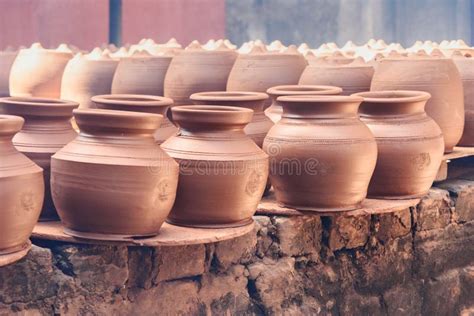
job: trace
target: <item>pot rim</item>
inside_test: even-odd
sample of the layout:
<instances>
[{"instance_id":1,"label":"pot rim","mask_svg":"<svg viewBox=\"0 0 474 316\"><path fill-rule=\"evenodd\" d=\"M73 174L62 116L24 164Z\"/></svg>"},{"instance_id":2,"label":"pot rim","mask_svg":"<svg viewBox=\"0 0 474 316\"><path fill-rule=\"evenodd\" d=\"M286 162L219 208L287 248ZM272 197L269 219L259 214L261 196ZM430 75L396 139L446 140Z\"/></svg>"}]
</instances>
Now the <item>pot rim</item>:
<instances>
[{"instance_id":1,"label":"pot rim","mask_svg":"<svg viewBox=\"0 0 474 316\"><path fill-rule=\"evenodd\" d=\"M330 95L334 94L334 95L342 93L343 89L339 87L335 86L323 85L280 85L269 88L266 92L270 95L280 97L278 96L301 95Z\"/></svg>"},{"instance_id":2,"label":"pot rim","mask_svg":"<svg viewBox=\"0 0 474 316\"><path fill-rule=\"evenodd\" d=\"M9 96L11 97L6 97L0 98L0 103L6 103L20 105L31 105L45 107L52 106L56 108L60 107L65 108L70 108L68 107L74 108L80 105L74 101L60 99L37 97Z\"/></svg>"},{"instance_id":3,"label":"pot rim","mask_svg":"<svg viewBox=\"0 0 474 316\"><path fill-rule=\"evenodd\" d=\"M176 106L170 109L172 112L183 113L216 113L225 115L225 113L237 113L235 112L248 113L253 114L253 110L246 108L232 106L214 105L179 105L181 106Z\"/></svg>"},{"instance_id":4,"label":"pot rim","mask_svg":"<svg viewBox=\"0 0 474 316\"><path fill-rule=\"evenodd\" d=\"M380 90L378 91L374 91L360 92L351 95L354 96L358 96L364 98L363 102L380 103L389 103L412 102L417 102L426 101L431 98L431 94L427 92L414 90Z\"/></svg>"},{"instance_id":5,"label":"pot rim","mask_svg":"<svg viewBox=\"0 0 474 316\"><path fill-rule=\"evenodd\" d=\"M0 135L11 135L16 133L20 131L23 126L24 123L24 119L20 116L4 114L0 114Z\"/></svg>"},{"instance_id":6,"label":"pot rim","mask_svg":"<svg viewBox=\"0 0 474 316\"><path fill-rule=\"evenodd\" d=\"M172 119L180 126L183 125L199 125L208 127L225 125L229 126L234 125L244 126L251 122L254 112L252 109L241 107L217 105L183 105L171 108Z\"/></svg>"},{"instance_id":7,"label":"pot rim","mask_svg":"<svg viewBox=\"0 0 474 316\"><path fill-rule=\"evenodd\" d=\"M113 105L141 106L169 106L173 105L174 101L170 98L165 97L161 96L148 95L130 94L106 94L102 95L97 95L92 97L91 100L95 103L99 103Z\"/></svg>"},{"instance_id":8,"label":"pot rim","mask_svg":"<svg viewBox=\"0 0 474 316\"><path fill-rule=\"evenodd\" d=\"M261 92L245 91L206 91L204 92L193 93L190 97L191 100L202 101L259 101L268 99L270 97L265 93Z\"/></svg>"},{"instance_id":9,"label":"pot rim","mask_svg":"<svg viewBox=\"0 0 474 316\"><path fill-rule=\"evenodd\" d=\"M0 109L3 108L3 111L9 114L30 117L72 117L72 112L74 109L79 107L79 103L74 101L59 99L35 97L19 97L6 97L0 98Z\"/></svg>"},{"instance_id":10,"label":"pot rim","mask_svg":"<svg viewBox=\"0 0 474 316\"><path fill-rule=\"evenodd\" d=\"M294 95L290 96L287 95L283 96L277 97L277 101L282 102L310 103L318 102L319 103L338 103L342 102L349 103L349 102L360 103L364 101L364 98L357 96L352 95L348 96L342 95Z\"/></svg>"}]
</instances>

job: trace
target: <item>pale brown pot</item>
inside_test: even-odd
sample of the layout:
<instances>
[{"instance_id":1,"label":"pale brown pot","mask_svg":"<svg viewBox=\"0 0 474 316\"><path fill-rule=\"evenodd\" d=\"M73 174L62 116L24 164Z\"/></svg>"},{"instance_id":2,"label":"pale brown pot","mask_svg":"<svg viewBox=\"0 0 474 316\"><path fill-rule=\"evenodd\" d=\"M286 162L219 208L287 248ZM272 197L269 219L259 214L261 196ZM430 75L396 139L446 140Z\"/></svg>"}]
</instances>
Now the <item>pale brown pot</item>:
<instances>
[{"instance_id":1,"label":"pale brown pot","mask_svg":"<svg viewBox=\"0 0 474 316\"><path fill-rule=\"evenodd\" d=\"M229 227L245 225L251 223L258 204L263 194L268 176L268 157L244 132L244 128L252 119L252 110L243 108L207 105L196 105L192 106L179 106L171 109L173 119L180 128L179 133L162 144L162 148L180 164L180 176L176 201L168 218L169 222L178 225L196 227Z\"/></svg>"},{"instance_id":2,"label":"pale brown pot","mask_svg":"<svg viewBox=\"0 0 474 316\"><path fill-rule=\"evenodd\" d=\"M362 98L349 96L282 96L277 99L283 107L282 119L270 130L264 142L263 149L270 157L270 179L274 189L277 201L283 206L307 211L342 211L358 208L366 196L370 179L374 170L377 157L377 146L371 131L359 120L357 111Z\"/></svg>"},{"instance_id":3,"label":"pale brown pot","mask_svg":"<svg viewBox=\"0 0 474 316\"><path fill-rule=\"evenodd\" d=\"M12 142L13 136L21 129L24 120L21 117L8 115L0 115L0 201L1 205L0 210L0 255L17 252L26 248L31 234L40 214L43 201L44 189L44 185L42 169L25 156L16 150Z\"/></svg>"},{"instance_id":4,"label":"pale brown pot","mask_svg":"<svg viewBox=\"0 0 474 316\"><path fill-rule=\"evenodd\" d=\"M44 201L40 219L42 221L57 220L58 218L51 196L50 187L50 174L51 156L76 137L77 134L71 125L72 111L78 107L78 103L64 100L28 97L9 97L0 99L0 113L22 116L25 121L22 129L13 137L13 143L18 150L42 168L44 177L45 187Z\"/></svg>"},{"instance_id":5,"label":"pale brown pot","mask_svg":"<svg viewBox=\"0 0 474 316\"><path fill-rule=\"evenodd\" d=\"M463 132L462 137L458 144L458 145L463 146L467 146L471 147L474 146L474 58L467 58L461 57L459 58L453 58L453 60L460 73L463 86L464 98L465 119L465 123Z\"/></svg>"},{"instance_id":6,"label":"pale brown pot","mask_svg":"<svg viewBox=\"0 0 474 316\"><path fill-rule=\"evenodd\" d=\"M374 135L378 145L378 155L376 167L369 186L369 197L391 199L415 198L423 196L427 193L436 177L443 157L444 147L444 140L439 126L424 111L425 104L430 97L429 93L418 91L379 91L358 93L354 95L365 98L359 109L361 120L367 125Z\"/></svg>"},{"instance_id":7,"label":"pale brown pot","mask_svg":"<svg viewBox=\"0 0 474 316\"><path fill-rule=\"evenodd\" d=\"M9 79L11 68L16 57L18 52L11 52L7 51L1 52L0 50L0 97L3 97L10 96L9 81Z\"/></svg>"},{"instance_id":8,"label":"pale brown pot","mask_svg":"<svg viewBox=\"0 0 474 316\"><path fill-rule=\"evenodd\" d=\"M96 109L75 109L74 116L81 131L77 137L52 157L51 172L51 186L53 199L67 234L81 238L105 240L121 240L133 237L139 237L156 235L174 203L178 178L178 164L166 154L154 140L153 133L159 126L162 116L154 114Z\"/></svg>"}]
</instances>

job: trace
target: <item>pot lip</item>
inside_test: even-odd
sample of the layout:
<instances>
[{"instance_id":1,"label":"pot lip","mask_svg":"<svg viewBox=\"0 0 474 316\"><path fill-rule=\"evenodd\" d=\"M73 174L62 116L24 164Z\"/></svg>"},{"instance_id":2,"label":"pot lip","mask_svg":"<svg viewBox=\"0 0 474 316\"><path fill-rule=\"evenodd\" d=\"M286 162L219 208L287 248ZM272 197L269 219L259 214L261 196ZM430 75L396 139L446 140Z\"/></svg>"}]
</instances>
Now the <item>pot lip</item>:
<instances>
[{"instance_id":1,"label":"pot lip","mask_svg":"<svg viewBox=\"0 0 474 316\"><path fill-rule=\"evenodd\" d=\"M19 132L23 126L24 122L24 120L22 117L14 115L2 114L0 114L0 135L5 134L13 134Z\"/></svg>"},{"instance_id":2,"label":"pot lip","mask_svg":"<svg viewBox=\"0 0 474 316\"><path fill-rule=\"evenodd\" d=\"M360 92L351 95L354 96L358 96L363 98L363 102L378 103L389 103L412 102L417 102L426 101L431 98L431 94L427 92L414 90L381 90L379 91L374 91Z\"/></svg>"},{"instance_id":3,"label":"pot lip","mask_svg":"<svg viewBox=\"0 0 474 316\"><path fill-rule=\"evenodd\" d=\"M266 93L273 96L285 96L296 95L294 96L301 95L332 95L332 94L336 95L343 92L342 88L334 86L324 85L280 85L269 88Z\"/></svg>"},{"instance_id":4,"label":"pot lip","mask_svg":"<svg viewBox=\"0 0 474 316\"><path fill-rule=\"evenodd\" d=\"M269 96L265 93L261 92L243 91L206 91L204 92L193 93L190 97L191 100L202 101L262 101L268 99Z\"/></svg>"},{"instance_id":5,"label":"pot lip","mask_svg":"<svg viewBox=\"0 0 474 316\"><path fill-rule=\"evenodd\" d=\"M81 109L74 109L73 111L74 115L80 115L86 117L119 118L141 119L150 119L151 121L158 120L163 117L161 114L155 114L142 112L122 111L118 110L100 109L85 108Z\"/></svg>"},{"instance_id":6,"label":"pot lip","mask_svg":"<svg viewBox=\"0 0 474 316\"><path fill-rule=\"evenodd\" d=\"M362 97L351 95L352 96L338 95L294 95L290 96L286 95L285 96L281 96L276 99L280 102L309 103L338 103L342 102L349 103L360 103L364 101Z\"/></svg>"},{"instance_id":7,"label":"pot lip","mask_svg":"<svg viewBox=\"0 0 474 316\"><path fill-rule=\"evenodd\" d=\"M79 103L73 101L61 99L48 98L36 97L28 97L12 96L10 97L6 97L0 98L0 103L30 106L47 107L61 108L64 109L69 108L73 109L79 106Z\"/></svg>"},{"instance_id":8,"label":"pot lip","mask_svg":"<svg viewBox=\"0 0 474 316\"><path fill-rule=\"evenodd\" d=\"M254 111L251 109L239 107L232 106L216 105L182 105L180 106L175 106L170 110L174 113L186 113L190 114L194 113L198 114L202 114L206 113L211 114L215 113L216 114L221 114L223 115L231 113L231 114L235 113L244 114L253 114Z\"/></svg>"},{"instance_id":9,"label":"pot lip","mask_svg":"<svg viewBox=\"0 0 474 316\"><path fill-rule=\"evenodd\" d=\"M91 100L95 103L99 103L113 105L141 106L170 106L175 102L170 98L159 96L150 95L128 94L106 94L102 95L97 95L92 97ZM136 98L138 100L132 100Z\"/></svg>"},{"instance_id":10,"label":"pot lip","mask_svg":"<svg viewBox=\"0 0 474 316\"><path fill-rule=\"evenodd\" d=\"M421 56L416 56L408 57L404 56L402 57L390 57L382 58L382 59L378 61L378 63L395 62L403 62L407 61L412 62L412 61L417 62L425 62L430 61L434 62L441 61L452 61L452 59L448 57L441 57Z\"/></svg>"}]
</instances>

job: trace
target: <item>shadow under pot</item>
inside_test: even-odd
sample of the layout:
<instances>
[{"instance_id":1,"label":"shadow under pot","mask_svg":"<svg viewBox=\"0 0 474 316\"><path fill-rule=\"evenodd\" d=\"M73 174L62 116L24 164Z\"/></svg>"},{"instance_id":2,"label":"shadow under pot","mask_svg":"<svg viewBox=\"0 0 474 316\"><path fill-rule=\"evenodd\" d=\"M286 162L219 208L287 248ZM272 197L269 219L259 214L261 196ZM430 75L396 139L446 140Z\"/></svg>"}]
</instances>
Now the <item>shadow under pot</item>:
<instances>
[{"instance_id":1,"label":"shadow under pot","mask_svg":"<svg viewBox=\"0 0 474 316\"><path fill-rule=\"evenodd\" d=\"M168 118L166 114L169 107L173 105L173 100L165 97L148 95L122 94L113 94L109 95L101 95L95 96L91 99L99 109L105 109L125 111L140 112L163 115L163 119L159 128L154 133L154 137L157 143L160 144L177 132L177 128Z\"/></svg>"},{"instance_id":2,"label":"shadow under pot","mask_svg":"<svg viewBox=\"0 0 474 316\"><path fill-rule=\"evenodd\" d=\"M283 111L282 105L280 103L277 99L281 96L314 95L338 95L342 93L342 89L338 87L333 86L315 85L280 85L268 89L267 94L271 96L272 101L271 106L265 110L265 114L276 124L281 118Z\"/></svg>"},{"instance_id":3,"label":"shadow under pot","mask_svg":"<svg viewBox=\"0 0 474 316\"><path fill-rule=\"evenodd\" d=\"M378 149L378 155L376 167L369 186L368 197L390 199L404 199L421 197L427 193L435 179L443 157L444 143L441 130L434 120L425 113L425 105L430 97L429 93L418 91L400 91L379 91L358 93L354 95L365 98L359 109L361 119L370 129L376 138Z\"/></svg>"},{"instance_id":4,"label":"shadow under pot","mask_svg":"<svg viewBox=\"0 0 474 316\"><path fill-rule=\"evenodd\" d=\"M5 114L16 115L23 117L25 122L21 130L13 137L13 143L18 150L42 168L44 177L45 187L44 201L42 210L39 221L46 221L59 220L52 200L50 188L50 176L51 156L76 137L78 135L71 125L72 111L80 105L75 102L57 99L52 99L29 97L10 97L0 99L0 112Z\"/></svg>"},{"instance_id":5,"label":"shadow under pot","mask_svg":"<svg viewBox=\"0 0 474 316\"><path fill-rule=\"evenodd\" d=\"M53 156L51 169L52 173L51 184L54 202L67 234L80 238L103 240L124 240L134 237L143 237L156 235L172 207L175 199L178 177L178 164L163 151L153 138L153 134L159 126L162 116L154 114L96 109L78 109L73 112L81 133L71 142Z\"/></svg>"},{"instance_id":6,"label":"shadow under pot","mask_svg":"<svg viewBox=\"0 0 474 316\"><path fill-rule=\"evenodd\" d=\"M171 111L174 122L179 126L180 130L177 135L169 138L161 147L180 164L180 174L176 201L167 221L173 224L184 226L211 228L244 226L250 223L263 194L268 176L268 157L244 132L245 126L252 120L253 110L235 107L202 105L172 107Z\"/></svg>"},{"instance_id":7,"label":"shadow under pot","mask_svg":"<svg viewBox=\"0 0 474 316\"><path fill-rule=\"evenodd\" d=\"M12 142L13 137L22 127L24 121L21 117L8 115L0 115L0 201L1 205L0 220L0 255L4 255L21 251L25 249L29 246L29 238L37 221L40 214L43 202L44 188L42 169L15 148Z\"/></svg>"},{"instance_id":8,"label":"shadow under pot","mask_svg":"<svg viewBox=\"0 0 474 316\"><path fill-rule=\"evenodd\" d=\"M270 180L273 186L277 201L284 206L300 210L329 212L357 209L366 196L369 183L375 167L377 156L377 146L374 138L368 127L359 120L357 110L363 98L348 96L280 96L277 101L283 106L282 119L270 130L265 139L263 149L270 157Z\"/></svg>"}]
</instances>

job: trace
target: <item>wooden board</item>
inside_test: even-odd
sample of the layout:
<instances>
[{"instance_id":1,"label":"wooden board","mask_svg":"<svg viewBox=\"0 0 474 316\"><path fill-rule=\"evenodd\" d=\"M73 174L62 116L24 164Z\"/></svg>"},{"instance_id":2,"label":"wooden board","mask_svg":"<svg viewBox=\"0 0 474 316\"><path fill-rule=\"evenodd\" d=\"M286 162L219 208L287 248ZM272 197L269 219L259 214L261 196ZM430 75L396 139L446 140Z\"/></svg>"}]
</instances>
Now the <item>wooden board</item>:
<instances>
[{"instance_id":1,"label":"wooden board","mask_svg":"<svg viewBox=\"0 0 474 316\"><path fill-rule=\"evenodd\" d=\"M0 256L0 267L3 267L9 265L18 261L25 257L31 249L31 243L27 243L29 244L23 249L17 252L9 254L1 255Z\"/></svg>"},{"instance_id":2,"label":"wooden board","mask_svg":"<svg viewBox=\"0 0 474 316\"><path fill-rule=\"evenodd\" d=\"M320 212L300 211L293 209L279 206L272 193L270 196L264 198L258 206L256 215L266 215L289 216L315 215L318 216L357 216L390 213L400 211L410 207L415 206L419 203L420 199L392 200L367 199L362 203L362 207L359 209L341 212Z\"/></svg>"},{"instance_id":3,"label":"wooden board","mask_svg":"<svg viewBox=\"0 0 474 316\"><path fill-rule=\"evenodd\" d=\"M250 232L254 229L254 222L246 226L231 228L208 229L200 228L192 228L182 227L164 223L158 235L154 237L136 239L132 239L125 241L106 241L85 239L73 237L64 233L64 229L61 222L39 222L34 228L32 236L33 239L43 239L67 242L75 243L98 244L119 245L156 247L157 246L175 246L212 243L226 240L238 237L246 234Z\"/></svg>"},{"instance_id":4,"label":"wooden board","mask_svg":"<svg viewBox=\"0 0 474 316\"><path fill-rule=\"evenodd\" d=\"M453 160L474 156L474 147L454 147L454 148L453 152L444 155L443 160L440 166L438 173L436 177L435 182L440 182L445 180L449 178L450 176L450 161Z\"/></svg>"}]
</instances>

